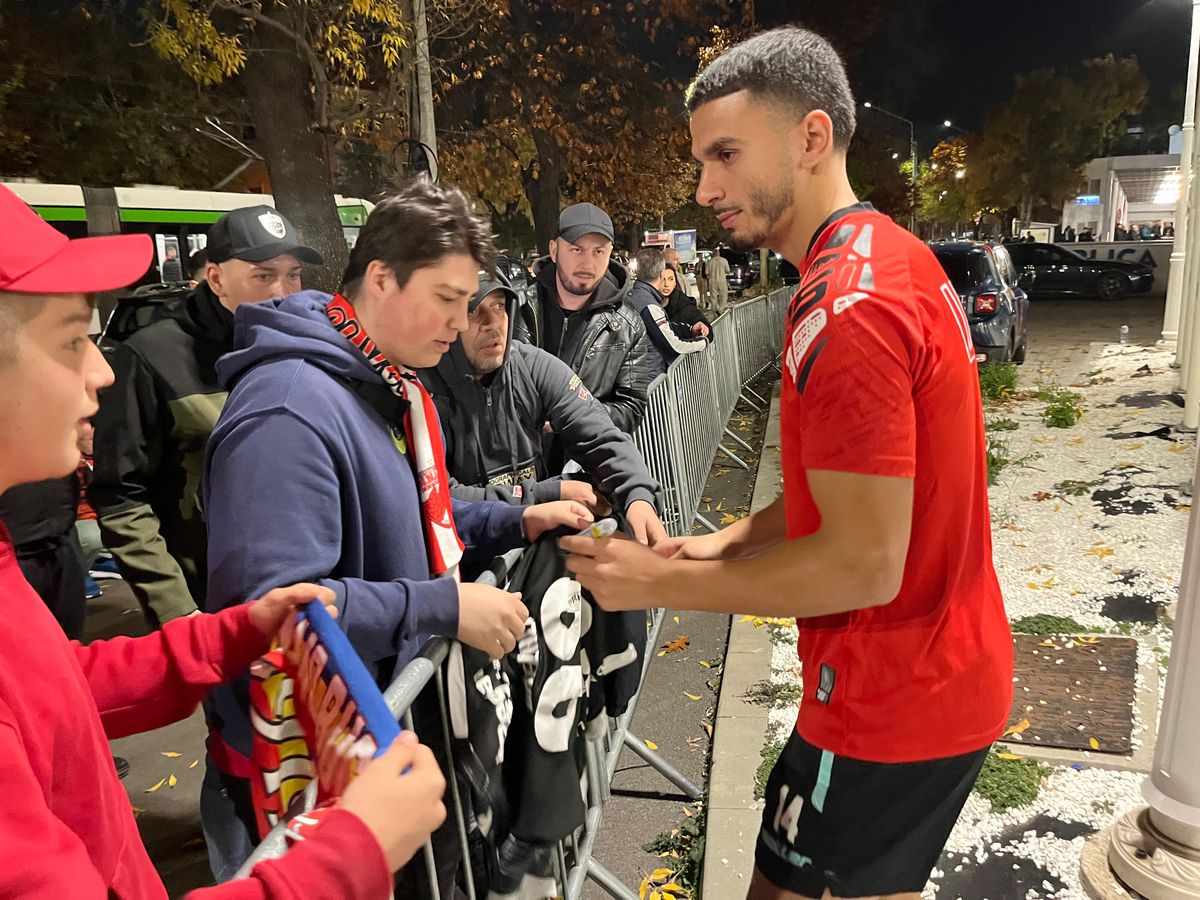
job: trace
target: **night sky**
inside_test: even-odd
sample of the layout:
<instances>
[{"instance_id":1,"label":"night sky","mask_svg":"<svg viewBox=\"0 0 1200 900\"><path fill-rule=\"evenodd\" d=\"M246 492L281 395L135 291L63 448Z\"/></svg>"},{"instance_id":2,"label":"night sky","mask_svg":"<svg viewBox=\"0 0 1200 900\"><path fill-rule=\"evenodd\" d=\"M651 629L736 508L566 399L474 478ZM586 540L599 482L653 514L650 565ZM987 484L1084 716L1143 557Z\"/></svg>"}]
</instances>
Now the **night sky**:
<instances>
[{"instance_id":1,"label":"night sky","mask_svg":"<svg viewBox=\"0 0 1200 900\"><path fill-rule=\"evenodd\" d=\"M1151 84L1146 119L1179 122L1182 112L1191 12L1191 0L1009 0L1000 3L975 0L893 0L884 3L872 35L851 61L852 83L860 100L872 100L916 121L923 130L930 130L948 118L969 131L981 128L989 110L1010 98L1016 75L1047 67L1067 68L1109 52L1119 56L1135 55ZM824 33L854 28L839 17L836 9L852 4L815 2L811 0L758 0L759 23L768 26L788 21L806 22ZM830 37L842 45L855 39L850 29L840 43L836 33Z\"/></svg>"}]
</instances>

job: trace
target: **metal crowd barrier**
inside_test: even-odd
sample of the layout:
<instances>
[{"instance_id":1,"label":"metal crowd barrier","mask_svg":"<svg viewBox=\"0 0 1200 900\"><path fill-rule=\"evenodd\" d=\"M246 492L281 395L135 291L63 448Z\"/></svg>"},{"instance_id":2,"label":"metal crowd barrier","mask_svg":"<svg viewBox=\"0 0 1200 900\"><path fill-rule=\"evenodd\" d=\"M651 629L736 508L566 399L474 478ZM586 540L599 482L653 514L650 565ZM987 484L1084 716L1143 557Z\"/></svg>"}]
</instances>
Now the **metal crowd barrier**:
<instances>
[{"instance_id":1,"label":"metal crowd barrier","mask_svg":"<svg viewBox=\"0 0 1200 900\"><path fill-rule=\"evenodd\" d=\"M751 448L727 427L739 399L757 408L766 402L747 386L770 367L778 366L783 337L783 322L790 293L787 288L732 306L713 323L714 340L705 352L683 355L650 385L645 417L632 436L650 470L663 488L663 521L671 536L687 535L697 521L712 532L718 529L698 512L711 463L720 451L745 468L749 466L722 443L728 438L749 452ZM629 731L641 688L620 717L609 719L600 735L589 735L586 744L586 814L583 826L559 844L554 857L555 876L564 900L578 900L588 877L618 900L638 900L638 894L594 858L593 852L621 751L627 747L693 800L701 798L702 790ZM415 660L411 661L384 692L390 710L412 729L411 706L431 680L436 682L441 710L442 734L431 738L443 740L448 758L452 754L442 670L451 642L445 637L429 641ZM467 837L467 821L456 778L448 777L451 807L461 846L467 897L476 900ZM257 862L284 854L286 823L281 823L266 837L236 876L245 877ZM647 641L639 684L644 684L665 615L663 608L647 611ZM504 586L520 550L501 557L477 581ZM424 848L431 898L440 900L431 841ZM316 802L315 782L304 795L304 813Z\"/></svg>"}]
</instances>

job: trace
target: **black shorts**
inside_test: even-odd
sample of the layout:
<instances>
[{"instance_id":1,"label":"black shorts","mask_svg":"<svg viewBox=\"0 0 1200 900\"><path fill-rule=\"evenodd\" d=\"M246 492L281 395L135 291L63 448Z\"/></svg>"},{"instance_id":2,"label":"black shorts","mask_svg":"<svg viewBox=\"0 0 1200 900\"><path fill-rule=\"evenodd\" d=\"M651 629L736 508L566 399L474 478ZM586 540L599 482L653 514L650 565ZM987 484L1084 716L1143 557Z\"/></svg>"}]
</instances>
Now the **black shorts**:
<instances>
[{"instance_id":1,"label":"black shorts","mask_svg":"<svg viewBox=\"0 0 1200 900\"><path fill-rule=\"evenodd\" d=\"M756 866L775 886L809 897L820 898L828 888L834 896L848 898L923 891L991 747L958 756L904 764L874 763L836 755L807 743L794 730L766 785L764 814L756 849Z\"/></svg>"}]
</instances>

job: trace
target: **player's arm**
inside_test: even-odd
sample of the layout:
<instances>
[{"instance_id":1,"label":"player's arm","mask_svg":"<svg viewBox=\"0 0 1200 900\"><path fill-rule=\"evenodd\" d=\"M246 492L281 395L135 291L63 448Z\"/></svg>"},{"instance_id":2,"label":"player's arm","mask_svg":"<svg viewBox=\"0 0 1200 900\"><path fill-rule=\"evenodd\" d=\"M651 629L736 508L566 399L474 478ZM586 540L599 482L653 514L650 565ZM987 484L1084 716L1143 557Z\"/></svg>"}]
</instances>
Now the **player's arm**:
<instances>
[{"instance_id":1,"label":"player's arm","mask_svg":"<svg viewBox=\"0 0 1200 900\"><path fill-rule=\"evenodd\" d=\"M606 609L639 608L642 598L652 593L660 604L675 609L804 618L887 604L899 593L910 539L913 491L911 479L810 469L807 473L811 492L821 515L821 527L812 535L781 543L750 558L697 559L680 557L655 561L653 556L623 540L593 541L588 538L564 538L560 544L574 554L567 560L570 568ZM753 534L752 520L746 520L742 533ZM763 511L777 515L782 503Z\"/></svg>"}]
</instances>

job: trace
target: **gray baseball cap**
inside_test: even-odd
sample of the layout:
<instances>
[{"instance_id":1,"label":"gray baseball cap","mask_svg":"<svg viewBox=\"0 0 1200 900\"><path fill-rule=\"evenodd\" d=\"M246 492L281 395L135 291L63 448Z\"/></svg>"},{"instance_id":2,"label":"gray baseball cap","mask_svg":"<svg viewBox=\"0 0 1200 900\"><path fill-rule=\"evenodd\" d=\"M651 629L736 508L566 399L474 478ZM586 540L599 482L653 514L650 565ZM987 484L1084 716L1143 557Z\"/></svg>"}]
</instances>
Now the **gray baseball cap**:
<instances>
[{"instance_id":1,"label":"gray baseball cap","mask_svg":"<svg viewBox=\"0 0 1200 900\"><path fill-rule=\"evenodd\" d=\"M569 206L560 213L556 236L572 243L584 235L593 233L601 235L612 241L616 239L612 221L608 214L593 203L583 202Z\"/></svg>"},{"instance_id":2,"label":"gray baseball cap","mask_svg":"<svg viewBox=\"0 0 1200 900\"><path fill-rule=\"evenodd\" d=\"M249 262L263 262L289 252L305 263L320 265L325 261L318 252L302 243L298 234L290 222L271 206L260 205L232 210L220 218L209 230L206 250L209 262L220 263L234 258Z\"/></svg>"}]
</instances>

